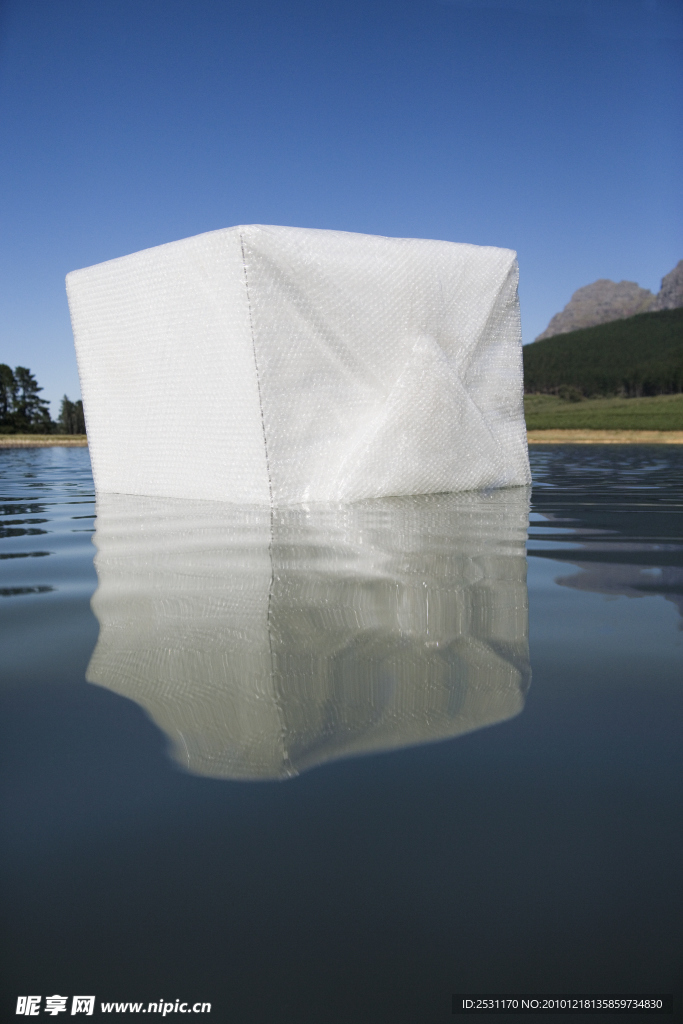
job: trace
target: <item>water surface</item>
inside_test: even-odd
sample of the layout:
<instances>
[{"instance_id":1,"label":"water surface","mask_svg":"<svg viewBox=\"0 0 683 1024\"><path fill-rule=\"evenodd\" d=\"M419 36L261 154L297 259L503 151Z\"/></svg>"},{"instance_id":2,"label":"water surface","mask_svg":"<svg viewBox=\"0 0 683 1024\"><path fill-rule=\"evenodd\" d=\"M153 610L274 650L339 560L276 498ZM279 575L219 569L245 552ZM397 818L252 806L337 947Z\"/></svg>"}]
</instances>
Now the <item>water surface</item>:
<instances>
[{"instance_id":1,"label":"water surface","mask_svg":"<svg viewBox=\"0 0 683 1024\"><path fill-rule=\"evenodd\" d=\"M3 744L3 995L8 1019L20 993L94 993L99 999L212 1001L212 1019L223 1021L447 1021L452 991L681 992L683 826L680 734L683 702L683 452L673 447L561 446L533 449L534 492L522 489L483 495L449 495L277 513L119 497L94 501L87 449L0 451Z\"/></svg>"}]
</instances>

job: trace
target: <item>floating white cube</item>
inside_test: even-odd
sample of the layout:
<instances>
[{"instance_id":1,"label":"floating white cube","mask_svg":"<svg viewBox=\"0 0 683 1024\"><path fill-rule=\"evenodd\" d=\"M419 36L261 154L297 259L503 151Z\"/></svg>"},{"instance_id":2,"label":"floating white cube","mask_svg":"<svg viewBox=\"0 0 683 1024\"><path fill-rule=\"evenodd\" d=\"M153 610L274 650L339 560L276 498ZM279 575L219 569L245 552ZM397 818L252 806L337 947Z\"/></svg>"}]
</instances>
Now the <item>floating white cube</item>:
<instances>
[{"instance_id":1,"label":"floating white cube","mask_svg":"<svg viewBox=\"0 0 683 1024\"><path fill-rule=\"evenodd\" d=\"M530 481L522 398L522 369L516 257L511 250L427 240L389 238L333 231L250 225L209 232L71 273L67 283L95 482L98 491L276 505L523 485Z\"/></svg>"}]
</instances>

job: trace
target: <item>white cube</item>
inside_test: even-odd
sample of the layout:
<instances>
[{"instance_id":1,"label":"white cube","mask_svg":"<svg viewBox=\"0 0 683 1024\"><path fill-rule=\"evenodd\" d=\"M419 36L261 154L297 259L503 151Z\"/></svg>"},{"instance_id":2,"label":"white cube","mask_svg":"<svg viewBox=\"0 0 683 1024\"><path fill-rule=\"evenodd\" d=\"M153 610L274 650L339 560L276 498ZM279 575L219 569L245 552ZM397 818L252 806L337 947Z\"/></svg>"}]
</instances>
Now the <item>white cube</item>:
<instances>
[{"instance_id":1,"label":"white cube","mask_svg":"<svg viewBox=\"0 0 683 1024\"><path fill-rule=\"evenodd\" d=\"M95 482L97 491L279 505L522 485L530 480L522 397L522 369L516 257L511 250L427 240L390 238L332 231L253 225L223 229L175 242L68 274L67 284Z\"/></svg>"}]
</instances>

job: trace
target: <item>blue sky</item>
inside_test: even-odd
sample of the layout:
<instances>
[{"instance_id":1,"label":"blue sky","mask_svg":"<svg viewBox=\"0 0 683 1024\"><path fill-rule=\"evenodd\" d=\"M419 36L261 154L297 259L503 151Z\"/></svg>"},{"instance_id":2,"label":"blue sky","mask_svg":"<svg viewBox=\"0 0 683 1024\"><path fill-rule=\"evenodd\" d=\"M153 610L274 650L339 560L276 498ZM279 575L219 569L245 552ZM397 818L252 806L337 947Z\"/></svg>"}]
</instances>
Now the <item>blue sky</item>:
<instances>
[{"instance_id":1,"label":"blue sky","mask_svg":"<svg viewBox=\"0 0 683 1024\"><path fill-rule=\"evenodd\" d=\"M115 0L0 0L0 361L32 368L57 414L61 394L80 395L64 283L68 271L186 236L234 224L259 222L500 245L518 250L524 341L532 341L577 288L600 277L634 280L652 290L683 255L683 147L681 137L683 85L683 0Z\"/></svg>"}]
</instances>

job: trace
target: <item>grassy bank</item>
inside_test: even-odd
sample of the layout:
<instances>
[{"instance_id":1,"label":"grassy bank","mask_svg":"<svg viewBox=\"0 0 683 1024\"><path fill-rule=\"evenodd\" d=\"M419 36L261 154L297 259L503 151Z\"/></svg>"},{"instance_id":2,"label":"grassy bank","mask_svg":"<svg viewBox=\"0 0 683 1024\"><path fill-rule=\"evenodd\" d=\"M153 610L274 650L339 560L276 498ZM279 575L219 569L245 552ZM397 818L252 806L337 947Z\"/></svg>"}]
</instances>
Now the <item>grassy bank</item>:
<instances>
[{"instance_id":1,"label":"grassy bank","mask_svg":"<svg viewBox=\"0 0 683 1024\"><path fill-rule=\"evenodd\" d=\"M683 444L683 431L639 431L617 430L573 430L569 429L551 430L545 430L527 431L528 445L567 444L673 444Z\"/></svg>"},{"instance_id":2,"label":"grassy bank","mask_svg":"<svg viewBox=\"0 0 683 1024\"><path fill-rule=\"evenodd\" d=\"M607 398L589 399L577 402L566 401L552 395L526 395L524 401L528 431L569 429L574 430L683 431L683 394L638 398Z\"/></svg>"}]
</instances>

